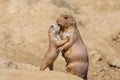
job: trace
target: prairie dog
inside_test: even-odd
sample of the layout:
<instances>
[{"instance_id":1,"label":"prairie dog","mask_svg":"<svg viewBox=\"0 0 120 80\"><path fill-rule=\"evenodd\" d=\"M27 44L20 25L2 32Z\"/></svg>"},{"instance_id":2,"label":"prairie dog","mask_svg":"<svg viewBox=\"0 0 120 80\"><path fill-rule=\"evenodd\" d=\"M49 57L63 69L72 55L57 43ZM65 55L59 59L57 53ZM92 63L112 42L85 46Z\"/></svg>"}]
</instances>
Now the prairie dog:
<instances>
[{"instance_id":1,"label":"prairie dog","mask_svg":"<svg viewBox=\"0 0 120 80\"><path fill-rule=\"evenodd\" d=\"M61 16L57 18L57 24L60 26L62 39L66 39L64 38L68 37L70 38L69 42L68 42L59 48L60 51L62 51L62 54L65 59L67 64L66 65L66 71L73 74L78 76L86 80L87 80L88 65L89 65L88 57L88 53L83 41L80 35L79 31L77 27L75 18L73 16L66 14L62 14L64 15L59 15Z\"/></svg>"},{"instance_id":2,"label":"prairie dog","mask_svg":"<svg viewBox=\"0 0 120 80\"><path fill-rule=\"evenodd\" d=\"M44 71L48 66L50 70L53 70L53 64L56 59L58 56L59 55L58 48L59 47L63 45L67 42L68 42L68 39L61 40L60 35L60 27L56 25L52 25L52 27L51 25L48 31L49 43L49 47L47 51L42 60L41 66L40 67L40 71Z\"/></svg>"}]
</instances>

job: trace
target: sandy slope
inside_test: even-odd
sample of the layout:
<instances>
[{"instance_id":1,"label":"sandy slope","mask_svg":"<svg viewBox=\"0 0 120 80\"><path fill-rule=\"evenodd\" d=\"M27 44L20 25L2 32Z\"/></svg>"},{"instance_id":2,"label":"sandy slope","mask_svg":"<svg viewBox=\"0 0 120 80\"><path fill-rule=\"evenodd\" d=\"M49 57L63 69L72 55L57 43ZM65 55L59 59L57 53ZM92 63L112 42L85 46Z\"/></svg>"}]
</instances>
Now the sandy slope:
<instances>
[{"instance_id":1,"label":"sandy slope","mask_svg":"<svg viewBox=\"0 0 120 80\"><path fill-rule=\"evenodd\" d=\"M0 70L0 80L83 80L75 76L68 74L67 74L60 72L54 72L56 71L52 72L48 71L47 73L47 71L43 72L34 71L30 72L16 70L12 69L14 70Z\"/></svg>"},{"instance_id":2,"label":"sandy slope","mask_svg":"<svg viewBox=\"0 0 120 80\"><path fill-rule=\"evenodd\" d=\"M0 0L0 57L25 64L31 64L31 65L39 67L42 58L46 51L48 47L48 39L47 32L50 25L55 22L56 18L62 13L71 13L76 19L78 27L80 31L82 37L88 49L90 63L89 72L88 76L89 80L119 80L120 78L120 53L119 55L120 49L120 0L68 0L17 0ZM55 63L55 71L64 71L65 67L65 63L64 59L60 56L59 56Z\"/></svg>"},{"instance_id":3,"label":"sandy slope","mask_svg":"<svg viewBox=\"0 0 120 80\"><path fill-rule=\"evenodd\" d=\"M80 78L73 75L61 72L53 71L45 71L41 72L39 71L39 67L36 67L32 65L23 63L20 63L7 59L0 58L0 80L83 80L81 79Z\"/></svg>"}]
</instances>

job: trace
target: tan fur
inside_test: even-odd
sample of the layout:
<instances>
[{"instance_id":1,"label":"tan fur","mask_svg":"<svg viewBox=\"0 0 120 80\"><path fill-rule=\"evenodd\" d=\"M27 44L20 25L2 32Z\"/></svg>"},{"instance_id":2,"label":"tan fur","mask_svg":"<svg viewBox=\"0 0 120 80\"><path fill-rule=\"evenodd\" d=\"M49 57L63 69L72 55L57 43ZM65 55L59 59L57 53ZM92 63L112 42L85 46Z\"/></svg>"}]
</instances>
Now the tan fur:
<instances>
[{"instance_id":1,"label":"tan fur","mask_svg":"<svg viewBox=\"0 0 120 80\"><path fill-rule=\"evenodd\" d=\"M89 64L88 61L88 53L86 48L83 42L78 29L76 25L76 22L74 17L73 16L64 14L65 15L61 15L57 20L57 23L60 27L62 35L61 35L63 40L64 39L65 39L69 37L70 38L69 42L68 42L58 49L63 52L62 53L62 54L65 59L67 64L66 67L66 71L73 74L78 76L82 78L87 80L88 64Z\"/></svg>"},{"instance_id":2,"label":"tan fur","mask_svg":"<svg viewBox=\"0 0 120 80\"><path fill-rule=\"evenodd\" d=\"M68 43L68 39L64 40L61 40L60 36L59 35L60 31L59 26L51 26L48 31L49 41L49 47L45 55L42 60L41 66L40 67L40 71L44 71L48 66L50 70L53 70L53 64L57 57L59 53L57 49L59 48L57 47L59 47L66 43L67 41Z\"/></svg>"}]
</instances>

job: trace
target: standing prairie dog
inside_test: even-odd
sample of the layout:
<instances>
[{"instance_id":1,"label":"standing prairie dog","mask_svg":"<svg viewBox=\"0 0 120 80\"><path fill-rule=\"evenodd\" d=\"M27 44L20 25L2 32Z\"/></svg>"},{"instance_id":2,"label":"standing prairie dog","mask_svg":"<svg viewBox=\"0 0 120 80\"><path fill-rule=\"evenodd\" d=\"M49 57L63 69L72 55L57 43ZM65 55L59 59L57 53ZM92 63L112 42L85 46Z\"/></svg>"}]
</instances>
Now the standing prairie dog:
<instances>
[{"instance_id":1,"label":"standing prairie dog","mask_svg":"<svg viewBox=\"0 0 120 80\"><path fill-rule=\"evenodd\" d=\"M60 27L56 25L55 26L54 25L50 26L50 27L48 31L49 41L49 47L47 51L42 60L41 66L40 67L40 71L44 71L48 66L50 70L53 70L53 64L56 59L57 58L59 53L57 49L59 49L57 48L63 45L67 42L68 42L68 39L61 40L60 35Z\"/></svg>"},{"instance_id":2,"label":"standing prairie dog","mask_svg":"<svg viewBox=\"0 0 120 80\"><path fill-rule=\"evenodd\" d=\"M59 18L58 16L57 23L60 27L62 35L61 35L63 40L64 39L67 37L71 38L70 39L69 42L68 42L58 49L63 52L62 53L62 54L65 59L67 64L66 67L66 71L73 74L78 76L86 80L87 80L88 64L89 66L88 57L88 53L86 48L84 44L84 42L83 42L78 29L76 23L75 18L73 16L65 14L61 15Z\"/></svg>"}]
</instances>

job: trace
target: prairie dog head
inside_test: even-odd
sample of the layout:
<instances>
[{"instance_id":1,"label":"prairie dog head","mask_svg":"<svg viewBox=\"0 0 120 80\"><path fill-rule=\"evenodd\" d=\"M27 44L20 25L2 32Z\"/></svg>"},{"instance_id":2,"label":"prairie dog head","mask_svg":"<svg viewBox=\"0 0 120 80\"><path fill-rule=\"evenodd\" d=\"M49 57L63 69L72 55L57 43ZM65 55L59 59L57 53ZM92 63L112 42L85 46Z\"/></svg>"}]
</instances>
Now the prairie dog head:
<instances>
[{"instance_id":1,"label":"prairie dog head","mask_svg":"<svg viewBox=\"0 0 120 80\"><path fill-rule=\"evenodd\" d=\"M60 33L60 27L56 25L51 25L48 31L48 35L50 36L57 35Z\"/></svg>"},{"instance_id":2,"label":"prairie dog head","mask_svg":"<svg viewBox=\"0 0 120 80\"><path fill-rule=\"evenodd\" d=\"M61 15L59 15L61 16L57 18L57 24L62 28L67 28L73 26L77 25L76 24L75 18L73 16L65 14Z\"/></svg>"}]
</instances>

